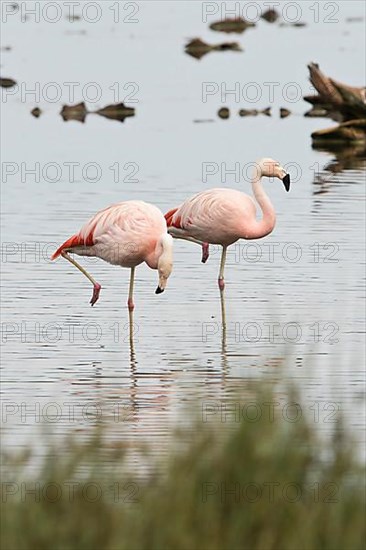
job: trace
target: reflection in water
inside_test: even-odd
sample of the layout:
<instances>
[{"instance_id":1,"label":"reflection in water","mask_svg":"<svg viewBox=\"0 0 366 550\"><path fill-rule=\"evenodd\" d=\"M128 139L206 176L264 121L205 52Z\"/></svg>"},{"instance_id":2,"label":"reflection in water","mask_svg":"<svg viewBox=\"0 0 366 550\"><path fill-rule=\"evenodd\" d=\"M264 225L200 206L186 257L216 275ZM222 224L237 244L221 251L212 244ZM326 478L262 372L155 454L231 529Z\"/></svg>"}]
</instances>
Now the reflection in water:
<instances>
[{"instance_id":1,"label":"reflection in water","mask_svg":"<svg viewBox=\"0 0 366 550\"><path fill-rule=\"evenodd\" d=\"M328 142L319 144L313 142L312 146L313 150L329 153L333 153L335 157L329 164L325 165L324 170L336 173L346 170L364 170L366 167L366 143L347 144L347 145Z\"/></svg>"},{"instance_id":2,"label":"reflection in water","mask_svg":"<svg viewBox=\"0 0 366 550\"><path fill-rule=\"evenodd\" d=\"M319 144L313 142L312 146L313 150L329 153L335 155L331 161L324 165L322 172L316 172L313 183L315 187L313 193L315 195L319 195L327 193L333 185L337 183L333 175L349 171L366 171L366 143L360 143L344 145L337 143L323 143Z\"/></svg>"},{"instance_id":3,"label":"reflection in water","mask_svg":"<svg viewBox=\"0 0 366 550\"><path fill-rule=\"evenodd\" d=\"M127 106L122 103L110 105L98 110L94 113L106 118L116 120L122 122L127 118L135 115L135 109Z\"/></svg>"},{"instance_id":4,"label":"reflection in water","mask_svg":"<svg viewBox=\"0 0 366 550\"><path fill-rule=\"evenodd\" d=\"M242 33L249 28L252 28L256 26L256 24L252 22L248 21L241 17L237 17L235 18L228 18L220 21L216 21L210 24L209 27L212 30L220 32L241 34Z\"/></svg>"},{"instance_id":5,"label":"reflection in water","mask_svg":"<svg viewBox=\"0 0 366 550\"><path fill-rule=\"evenodd\" d=\"M225 388L225 384L228 374L228 369L229 369L227 353L227 335L226 318L225 303L224 292L220 292L221 306L221 316L222 320L221 335L221 348L222 370L222 377L223 385Z\"/></svg>"},{"instance_id":6,"label":"reflection in water","mask_svg":"<svg viewBox=\"0 0 366 550\"><path fill-rule=\"evenodd\" d=\"M62 118L65 122L72 120L78 121L84 124L88 112L85 104L86 103L82 102L75 105L64 105L61 110L60 114Z\"/></svg>"},{"instance_id":7,"label":"reflection in water","mask_svg":"<svg viewBox=\"0 0 366 550\"><path fill-rule=\"evenodd\" d=\"M132 417L131 420L133 424L138 423L138 397L137 392L138 388L137 369L137 364L134 347L133 338L133 330L131 334L131 326L133 326L133 321L130 317L130 400ZM131 314L134 312L130 312Z\"/></svg>"},{"instance_id":8,"label":"reflection in water","mask_svg":"<svg viewBox=\"0 0 366 550\"><path fill-rule=\"evenodd\" d=\"M107 106L96 111L88 111L84 102L74 105L64 105L59 113L65 122L72 120L78 121L84 123L88 114L96 114L105 118L115 120L122 122L127 118L135 115L135 109L127 106L122 103L107 105Z\"/></svg>"},{"instance_id":9,"label":"reflection in water","mask_svg":"<svg viewBox=\"0 0 366 550\"><path fill-rule=\"evenodd\" d=\"M221 51L223 52L228 51L232 51L241 52L242 50L240 46L237 42L228 42L212 45L205 42L198 38L190 41L185 47L185 52L189 55L199 60L208 53L214 51Z\"/></svg>"}]
</instances>

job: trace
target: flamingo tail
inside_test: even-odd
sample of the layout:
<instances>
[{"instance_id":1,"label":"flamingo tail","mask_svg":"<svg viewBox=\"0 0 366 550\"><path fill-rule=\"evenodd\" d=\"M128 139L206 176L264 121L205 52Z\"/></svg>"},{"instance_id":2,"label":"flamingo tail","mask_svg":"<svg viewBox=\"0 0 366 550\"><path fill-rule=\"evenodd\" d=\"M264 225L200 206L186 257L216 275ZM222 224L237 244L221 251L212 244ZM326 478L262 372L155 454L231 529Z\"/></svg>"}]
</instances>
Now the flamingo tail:
<instances>
[{"instance_id":1,"label":"flamingo tail","mask_svg":"<svg viewBox=\"0 0 366 550\"><path fill-rule=\"evenodd\" d=\"M55 260L56 258L60 256L61 252L65 249L67 249L84 244L84 240L78 235L74 235L64 242L54 253L51 258L51 260Z\"/></svg>"},{"instance_id":2,"label":"flamingo tail","mask_svg":"<svg viewBox=\"0 0 366 550\"><path fill-rule=\"evenodd\" d=\"M180 218L176 219L173 224L173 218L175 213L177 212L178 208L174 208L167 212L164 217L165 217L168 229L170 227L175 227L179 228L180 226Z\"/></svg>"}]
</instances>

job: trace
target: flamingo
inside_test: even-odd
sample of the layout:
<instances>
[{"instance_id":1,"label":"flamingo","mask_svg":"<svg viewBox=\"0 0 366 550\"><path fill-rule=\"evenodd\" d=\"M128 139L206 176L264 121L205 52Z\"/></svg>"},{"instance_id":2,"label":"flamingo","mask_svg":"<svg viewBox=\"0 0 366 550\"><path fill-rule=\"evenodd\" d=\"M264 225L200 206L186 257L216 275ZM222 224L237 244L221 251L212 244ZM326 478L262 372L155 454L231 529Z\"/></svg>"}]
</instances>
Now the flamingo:
<instances>
[{"instance_id":1,"label":"flamingo","mask_svg":"<svg viewBox=\"0 0 366 550\"><path fill-rule=\"evenodd\" d=\"M249 196L237 190L224 188L216 188L203 191L186 200L182 205L167 212L165 216L169 232L173 237L194 242L202 246L202 262L207 261L209 244L218 244L222 246L222 251L218 283L222 295L225 286L224 275L227 248L239 239L257 239L262 238L271 233L275 227L276 219L275 210L263 188L261 181L262 177L276 177L282 180L286 190L289 191L290 185L290 176L280 163L270 158L263 158L255 164L255 169L252 184L253 194L262 211L262 219L256 220L256 205L254 200Z\"/></svg>"},{"instance_id":2,"label":"flamingo","mask_svg":"<svg viewBox=\"0 0 366 550\"><path fill-rule=\"evenodd\" d=\"M92 306L96 303L99 297L101 286L82 266L71 257L69 253L85 256L99 257L111 264L131 268L130 280L127 306L130 312L134 310L133 291L134 285L135 267L144 262L151 268L158 270L159 280L156 294L162 293L166 286L167 281L172 271L172 256L173 238L168 234L166 222L162 213L156 206L142 201L132 200L114 204L98 212L74 235L64 242L53 254L52 261L60 255L71 263L85 275L93 285L93 294L90 302Z\"/></svg>"}]
</instances>

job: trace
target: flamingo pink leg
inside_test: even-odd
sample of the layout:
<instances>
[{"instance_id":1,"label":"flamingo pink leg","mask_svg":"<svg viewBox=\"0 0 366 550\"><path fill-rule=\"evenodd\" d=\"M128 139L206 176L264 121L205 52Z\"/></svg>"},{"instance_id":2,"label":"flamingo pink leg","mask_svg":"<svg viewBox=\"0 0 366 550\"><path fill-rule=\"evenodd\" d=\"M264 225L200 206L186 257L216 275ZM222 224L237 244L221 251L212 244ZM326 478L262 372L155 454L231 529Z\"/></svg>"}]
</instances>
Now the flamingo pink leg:
<instances>
[{"instance_id":1,"label":"flamingo pink leg","mask_svg":"<svg viewBox=\"0 0 366 550\"><path fill-rule=\"evenodd\" d=\"M91 306L92 306L96 303L99 298L100 291L101 289L101 285L95 281L93 277L77 262L72 258L70 256L64 249L61 253L61 255L71 263L82 273L88 278L93 285L93 293L92 297L90 301Z\"/></svg>"},{"instance_id":2,"label":"flamingo pink leg","mask_svg":"<svg viewBox=\"0 0 366 550\"><path fill-rule=\"evenodd\" d=\"M93 293L92 297L90 301L91 306L92 306L96 303L99 298L100 290L101 290L101 286L99 283L95 283L93 287Z\"/></svg>"},{"instance_id":3,"label":"flamingo pink leg","mask_svg":"<svg viewBox=\"0 0 366 550\"><path fill-rule=\"evenodd\" d=\"M227 247L223 246L222 254L221 258L220 269L218 280L218 283L221 294L224 290L225 286L224 276L224 272L226 257L226 253Z\"/></svg>"},{"instance_id":4,"label":"flamingo pink leg","mask_svg":"<svg viewBox=\"0 0 366 550\"><path fill-rule=\"evenodd\" d=\"M133 301L133 297L134 281L135 267L132 267L131 270L130 279L129 292L128 301L127 303L129 311L131 312L133 311L135 306Z\"/></svg>"},{"instance_id":5,"label":"flamingo pink leg","mask_svg":"<svg viewBox=\"0 0 366 550\"><path fill-rule=\"evenodd\" d=\"M209 257L209 243L205 243L207 242L203 243L202 244L202 255L201 262L205 264Z\"/></svg>"}]
</instances>

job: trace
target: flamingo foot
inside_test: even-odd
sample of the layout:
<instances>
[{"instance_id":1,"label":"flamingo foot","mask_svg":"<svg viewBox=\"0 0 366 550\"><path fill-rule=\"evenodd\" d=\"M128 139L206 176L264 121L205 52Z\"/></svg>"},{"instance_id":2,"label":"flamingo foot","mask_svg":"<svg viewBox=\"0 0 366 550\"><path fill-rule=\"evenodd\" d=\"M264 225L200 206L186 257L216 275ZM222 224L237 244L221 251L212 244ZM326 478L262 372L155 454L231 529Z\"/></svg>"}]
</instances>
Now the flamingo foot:
<instances>
[{"instance_id":1,"label":"flamingo foot","mask_svg":"<svg viewBox=\"0 0 366 550\"><path fill-rule=\"evenodd\" d=\"M205 264L209 257L209 243L202 243L202 255L201 262Z\"/></svg>"},{"instance_id":2,"label":"flamingo foot","mask_svg":"<svg viewBox=\"0 0 366 550\"><path fill-rule=\"evenodd\" d=\"M93 293L92 297L90 301L91 306L92 306L96 303L99 298L100 290L101 290L101 286L99 283L95 283L93 289Z\"/></svg>"},{"instance_id":3,"label":"flamingo foot","mask_svg":"<svg viewBox=\"0 0 366 550\"><path fill-rule=\"evenodd\" d=\"M134 303L132 299L128 299L128 304L127 302L128 308L128 309L131 313L133 311L135 307Z\"/></svg>"},{"instance_id":4,"label":"flamingo foot","mask_svg":"<svg viewBox=\"0 0 366 550\"><path fill-rule=\"evenodd\" d=\"M223 278L219 278L218 281L218 285L221 292L224 290L225 286L225 282Z\"/></svg>"}]
</instances>

